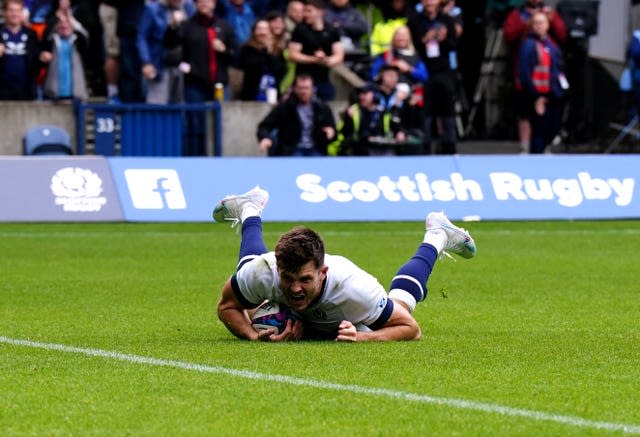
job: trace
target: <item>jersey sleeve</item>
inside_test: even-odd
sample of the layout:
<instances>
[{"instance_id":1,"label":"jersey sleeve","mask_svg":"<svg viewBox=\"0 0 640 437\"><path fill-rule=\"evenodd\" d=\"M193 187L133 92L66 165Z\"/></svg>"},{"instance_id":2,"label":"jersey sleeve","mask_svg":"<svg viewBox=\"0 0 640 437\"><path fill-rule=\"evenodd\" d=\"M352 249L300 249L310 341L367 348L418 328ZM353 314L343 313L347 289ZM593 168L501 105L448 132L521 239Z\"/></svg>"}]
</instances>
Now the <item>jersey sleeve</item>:
<instances>
[{"instance_id":1,"label":"jersey sleeve","mask_svg":"<svg viewBox=\"0 0 640 437\"><path fill-rule=\"evenodd\" d=\"M254 308L259 305L266 299L273 301L277 298L277 293L278 289L275 274L275 257L272 252L256 258L242 266L242 268L231 277L231 285L234 293L239 302L246 308Z\"/></svg>"}]
</instances>

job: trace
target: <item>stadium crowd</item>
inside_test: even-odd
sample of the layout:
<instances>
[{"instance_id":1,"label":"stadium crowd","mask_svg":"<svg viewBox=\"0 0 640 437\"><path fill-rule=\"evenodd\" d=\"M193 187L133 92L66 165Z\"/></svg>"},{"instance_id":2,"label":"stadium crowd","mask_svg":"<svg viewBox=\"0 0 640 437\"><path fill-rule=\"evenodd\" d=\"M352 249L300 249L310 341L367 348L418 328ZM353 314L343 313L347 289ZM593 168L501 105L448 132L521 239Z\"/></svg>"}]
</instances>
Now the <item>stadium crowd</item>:
<instances>
[{"instance_id":1,"label":"stadium crowd","mask_svg":"<svg viewBox=\"0 0 640 437\"><path fill-rule=\"evenodd\" d=\"M260 146L274 155L361 155L430 153L432 137L439 137L437 153L454 154L458 140L457 105L463 91L458 55L460 39L464 31L463 12L454 0L397 0L365 2L354 0L80 0L4 0L0 47L0 100L80 100L104 98L113 103L145 102L159 104L221 100L267 101L275 106L256 132ZM514 8L505 21L505 39L512 50L521 142L525 151L542 152L557 130L562 96L567 85L562 81L561 45L567 34L561 16L539 0L525 0L522 6ZM345 76L354 88L340 117L322 126L324 135L315 134L314 111L326 111L314 103L335 100L335 76ZM309 99L301 99L293 84L297 75L308 78L314 89ZM373 21L362 12L375 5L376 17ZM204 149L195 145L186 154L201 155ZM287 130L287 144L277 144ZM197 132L198 120L190 121ZM537 15L540 25L532 27Z\"/></svg>"}]
</instances>

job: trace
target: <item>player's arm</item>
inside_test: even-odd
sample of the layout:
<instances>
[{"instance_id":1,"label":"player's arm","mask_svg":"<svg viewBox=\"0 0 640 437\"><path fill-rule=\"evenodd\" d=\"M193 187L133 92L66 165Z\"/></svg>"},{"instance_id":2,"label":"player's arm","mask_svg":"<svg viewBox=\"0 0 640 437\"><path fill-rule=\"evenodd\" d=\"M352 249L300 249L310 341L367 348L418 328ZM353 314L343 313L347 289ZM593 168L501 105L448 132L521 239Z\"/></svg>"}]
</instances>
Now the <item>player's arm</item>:
<instances>
[{"instance_id":1,"label":"player's arm","mask_svg":"<svg viewBox=\"0 0 640 437\"><path fill-rule=\"evenodd\" d=\"M350 321L343 321L339 326L339 332L336 341L349 341L353 342L360 341L389 341L412 340L418 340L421 336L421 330L417 322L405 308L401 305L395 304L392 313L386 323L379 329L372 331L357 331L355 326Z\"/></svg>"},{"instance_id":2,"label":"player's arm","mask_svg":"<svg viewBox=\"0 0 640 437\"><path fill-rule=\"evenodd\" d=\"M229 331L239 338L254 341L258 340L279 342L280 341L297 340L301 338L302 334L302 324L298 321L294 323L290 321L287 323L287 327L280 335L276 334L275 330L266 330L256 331L253 327L246 310L236 297L231 284L231 278L223 286L221 297L218 303L217 310L218 317L225 325Z\"/></svg>"},{"instance_id":3,"label":"player's arm","mask_svg":"<svg viewBox=\"0 0 640 437\"><path fill-rule=\"evenodd\" d=\"M217 306L217 313L220 320L224 323L228 330L238 338L257 341L259 334L252 326L249 318L244 307L240 303L235 296L231 284L231 278L224 283L221 296Z\"/></svg>"}]
</instances>

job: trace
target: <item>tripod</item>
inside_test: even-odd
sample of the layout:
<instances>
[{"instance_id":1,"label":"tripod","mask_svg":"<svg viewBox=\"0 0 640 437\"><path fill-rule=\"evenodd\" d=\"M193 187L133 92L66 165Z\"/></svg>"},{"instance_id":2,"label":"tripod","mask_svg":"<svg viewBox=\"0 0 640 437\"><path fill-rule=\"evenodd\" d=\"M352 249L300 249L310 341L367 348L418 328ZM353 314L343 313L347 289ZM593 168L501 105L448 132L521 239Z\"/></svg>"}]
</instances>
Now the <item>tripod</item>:
<instances>
[{"instance_id":1,"label":"tripod","mask_svg":"<svg viewBox=\"0 0 640 437\"><path fill-rule=\"evenodd\" d=\"M465 137L469 135L473 129L473 124L480 104L489 84L489 80L494 71L496 60L502 48L503 34L501 27L493 27L490 31L484 53L484 57L481 65L480 74L475 90L471 107L468 116L466 129L464 130Z\"/></svg>"}]
</instances>

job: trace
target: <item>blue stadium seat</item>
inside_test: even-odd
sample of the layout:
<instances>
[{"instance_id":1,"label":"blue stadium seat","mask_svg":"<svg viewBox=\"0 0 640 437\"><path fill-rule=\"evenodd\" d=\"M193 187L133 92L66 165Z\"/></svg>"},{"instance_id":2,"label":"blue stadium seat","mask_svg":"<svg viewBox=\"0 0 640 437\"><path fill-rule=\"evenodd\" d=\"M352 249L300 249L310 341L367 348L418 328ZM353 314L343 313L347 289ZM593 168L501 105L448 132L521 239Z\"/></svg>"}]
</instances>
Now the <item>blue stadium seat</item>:
<instances>
[{"instance_id":1,"label":"blue stadium seat","mask_svg":"<svg viewBox=\"0 0 640 437\"><path fill-rule=\"evenodd\" d=\"M69 155L73 154L73 150L69 133L64 129L58 126L52 125L38 125L27 130L23 140L23 151L24 155Z\"/></svg>"}]
</instances>

